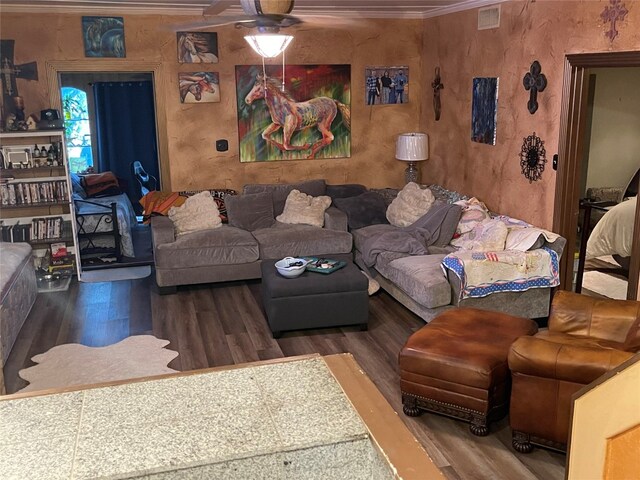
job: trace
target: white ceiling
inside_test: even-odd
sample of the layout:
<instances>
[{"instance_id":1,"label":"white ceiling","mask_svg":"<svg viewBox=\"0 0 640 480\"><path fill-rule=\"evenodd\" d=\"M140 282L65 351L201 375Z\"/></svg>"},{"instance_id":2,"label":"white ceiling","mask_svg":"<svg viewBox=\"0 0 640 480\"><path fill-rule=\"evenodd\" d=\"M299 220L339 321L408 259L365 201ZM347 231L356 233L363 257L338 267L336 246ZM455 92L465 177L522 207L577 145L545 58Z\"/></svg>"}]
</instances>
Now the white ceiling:
<instances>
[{"instance_id":1,"label":"white ceiling","mask_svg":"<svg viewBox=\"0 0 640 480\"><path fill-rule=\"evenodd\" d=\"M242 14L239 0L0 0L0 10L4 12L21 11L44 13L49 12L90 13L144 13L202 15L207 9L209 13L218 13L224 15L235 15ZM298 16L311 15L340 15L346 17L386 18L427 18L503 2L504 0L297 0L292 13Z\"/></svg>"}]
</instances>

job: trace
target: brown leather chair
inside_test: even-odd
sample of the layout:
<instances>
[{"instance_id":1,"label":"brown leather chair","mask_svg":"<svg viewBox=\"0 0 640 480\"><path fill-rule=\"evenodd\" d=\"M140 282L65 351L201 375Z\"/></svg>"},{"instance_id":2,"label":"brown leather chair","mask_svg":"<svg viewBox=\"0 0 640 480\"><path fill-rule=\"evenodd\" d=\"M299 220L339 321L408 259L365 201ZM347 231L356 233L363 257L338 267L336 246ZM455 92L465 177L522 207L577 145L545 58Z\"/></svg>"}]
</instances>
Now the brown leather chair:
<instances>
[{"instance_id":1,"label":"brown leather chair","mask_svg":"<svg viewBox=\"0 0 640 480\"><path fill-rule=\"evenodd\" d=\"M512 344L508 357L508 363L512 376L512 386L510 406L510 423L513 433L513 446L517 451L525 453L532 450L533 444L566 452L568 437L572 394L631 357L640 350L640 301L601 299L559 290L553 298L547 330L542 331L531 337L521 337Z\"/></svg>"}]
</instances>

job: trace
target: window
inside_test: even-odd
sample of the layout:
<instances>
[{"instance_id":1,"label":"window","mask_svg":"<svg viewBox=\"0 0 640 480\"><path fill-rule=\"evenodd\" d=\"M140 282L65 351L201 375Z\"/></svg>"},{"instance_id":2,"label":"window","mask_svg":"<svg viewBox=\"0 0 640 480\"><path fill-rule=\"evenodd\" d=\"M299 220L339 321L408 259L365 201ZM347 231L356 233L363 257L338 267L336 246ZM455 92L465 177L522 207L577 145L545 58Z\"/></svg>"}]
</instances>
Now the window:
<instances>
[{"instance_id":1,"label":"window","mask_svg":"<svg viewBox=\"0 0 640 480\"><path fill-rule=\"evenodd\" d=\"M69 159L69 167L71 172L76 173L80 173L85 172L93 167L93 157L91 145L91 134L87 100L87 94L82 90L72 87L63 87L61 90L67 148Z\"/></svg>"}]
</instances>

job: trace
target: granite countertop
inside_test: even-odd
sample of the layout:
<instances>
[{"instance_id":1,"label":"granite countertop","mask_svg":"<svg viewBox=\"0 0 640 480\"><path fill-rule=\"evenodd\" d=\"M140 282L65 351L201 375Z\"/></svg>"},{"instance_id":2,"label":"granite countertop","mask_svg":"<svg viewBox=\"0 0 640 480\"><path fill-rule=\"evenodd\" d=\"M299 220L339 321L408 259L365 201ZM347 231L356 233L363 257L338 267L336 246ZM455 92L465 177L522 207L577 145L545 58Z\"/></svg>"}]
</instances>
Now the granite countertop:
<instances>
[{"instance_id":1,"label":"granite countertop","mask_svg":"<svg viewBox=\"0 0 640 480\"><path fill-rule=\"evenodd\" d=\"M239 480L256 479L372 479L395 478L389 465L371 442L367 428L322 358L318 357L292 361L186 375L69 392L0 401L0 471L3 479L88 479L145 478L152 479L179 478Z\"/></svg>"}]
</instances>

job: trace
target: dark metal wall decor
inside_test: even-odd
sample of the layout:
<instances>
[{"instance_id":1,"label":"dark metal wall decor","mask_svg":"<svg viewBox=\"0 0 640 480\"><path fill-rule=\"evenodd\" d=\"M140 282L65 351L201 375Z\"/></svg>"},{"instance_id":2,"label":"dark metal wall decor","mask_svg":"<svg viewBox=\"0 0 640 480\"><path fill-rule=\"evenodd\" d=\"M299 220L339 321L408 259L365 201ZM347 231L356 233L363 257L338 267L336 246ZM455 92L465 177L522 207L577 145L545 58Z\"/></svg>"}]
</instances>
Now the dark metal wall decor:
<instances>
[{"instance_id":1,"label":"dark metal wall decor","mask_svg":"<svg viewBox=\"0 0 640 480\"><path fill-rule=\"evenodd\" d=\"M523 83L525 90L530 90L530 98L527 104L527 108L532 115L538 110L537 93L539 92L543 92L547 85L547 80L545 75L541 73L541 64L536 60L531 64L529 72L523 77Z\"/></svg>"},{"instance_id":2,"label":"dark metal wall decor","mask_svg":"<svg viewBox=\"0 0 640 480\"><path fill-rule=\"evenodd\" d=\"M610 5L606 5L600 16L605 24L610 22L611 24L610 28L604 34L612 43L619 33L617 29L617 22L622 22L627 14L628 11L624 3L620 0L609 0Z\"/></svg>"},{"instance_id":3,"label":"dark metal wall decor","mask_svg":"<svg viewBox=\"0 0 640 480\"><path fill-rule=\"evenodd\" d=\"M533 132L533 134L528 136L523 139L523 143L520 154L520 160L521 172L529 181L531 183L540 179L543 171L547 162L546 155L546 151L544 147L544 141Z\"/></svg>"},{"instance_id":4,"label":"dark metal wall decor","mask_svg":"<svg viewBox=\"0 0 640 480\"><path fill-rule=\"evenodd\" d=\"M24 110L24 102L18 91L16 79L34 80L38 80L37 62L36 61L22 64L16 64L14 58L15 40L10 40L0 40L0 72L2 87L3 110L5 121L8 120L10 115L16 116L11 121L16 123L25 121Z\"/></svg>"},{"instance_id":5,"label":"dark metal wall decor","mask_svg":"<svg viewBox=\"0 0 640 480\"><path fill-rule=\"evenodd\" d=\"M444 88L444 86L441 82L440 72L440 68L436 66L435 71L435 77L431 85L433 89L433 93L434 97L433 100L435 116L435 120L439 121L441 115L441 111L440 90Z\"/></svg>"}]
</instances>

